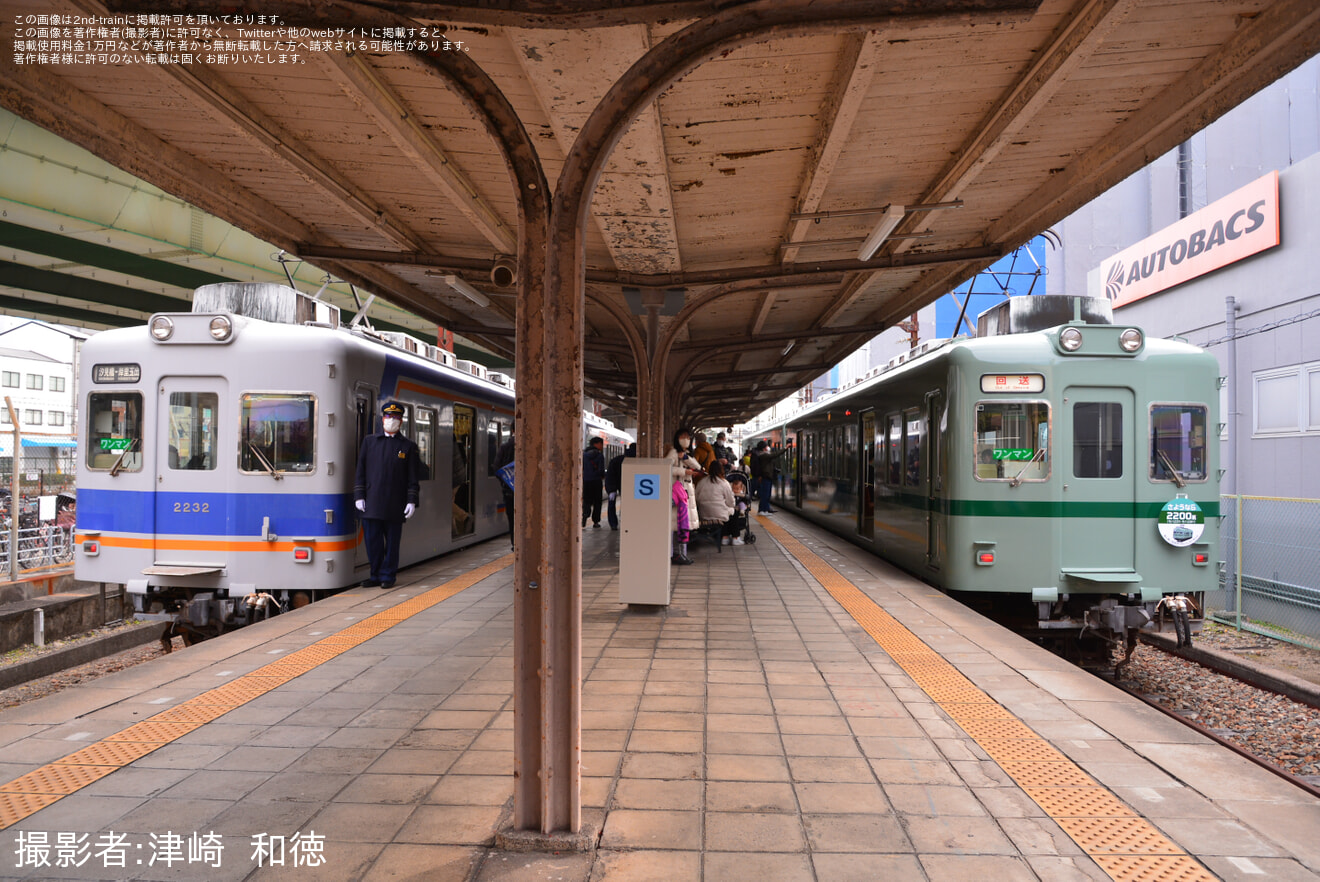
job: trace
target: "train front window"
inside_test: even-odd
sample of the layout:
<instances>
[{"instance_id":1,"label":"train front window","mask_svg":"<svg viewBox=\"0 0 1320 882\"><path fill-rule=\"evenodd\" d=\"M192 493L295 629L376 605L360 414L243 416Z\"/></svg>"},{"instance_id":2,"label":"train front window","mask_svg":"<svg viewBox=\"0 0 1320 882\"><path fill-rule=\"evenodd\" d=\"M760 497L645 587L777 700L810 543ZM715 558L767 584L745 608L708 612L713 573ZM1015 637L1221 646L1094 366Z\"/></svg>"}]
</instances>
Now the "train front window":
<instances>
[{"instance_id":1,"label":"train front window","mask_svg":"<svg viewBox=\"0 0 1320 882\"><path fill-rule=\"evenodd\" d=\"M169 440L168 465L171 470L214 470L216 466L216 446L218 395L214 393L174 392L169 395Z\"/></svg>"},{"instance_id":2,"label":"train front window","mask_svg":"<svg viewBox=\"0 0 1320 882\"><path fill-rule=\"evenodd\" d=\"M1203 405L1155 404L1150 408L1151 443L1150 478L1154 481L1204 481L1207 477L1207 455L1206 440L1207 408Z\"/></svg>"},{"instance_id":3,"label":"train front window","mask_svg":"<svg viewBox=\"0 0 1320 882\"><path fill-rule=\"evenodd\" d=\"M90 470L141 471L143 461L142 444L142 395L136 392L90 393L88 403L88 421L87 465Z\"/></svg>"},{"instance_id":4,"label":"train front window","mask_svg":"<svg viewBox=\"0 0 1320 882\"><path fill-rule=\"evenodd\" d=\"M976 407L975 478L982 481L1039 481L1048 479L1050 466L1049 445L1049 406L1046 402L998 400L978 403Z\"/></svg>"},{"instance_id":5,"label":"train front window","mask_svg":"<svg viewBox=\"0 0 1320 882\"><path fill-rule=\"evenodd\" d=\"M241 396L240 470L251 473L311 473L314 468L315 398L307 394L280 394L254 393Z\"/></svg>"},{"instance_id":6,"label":"train front window","mask_svg":"<svg viewBox=\"0 0 1320 882\"><path fill-rule=\"evenodd\" d=\"M1079 478L1121 478L1123 471L1123 450L1122 405L1114 402L1079 402L1074 405L1073 415L1074 431L1074 475Z\"/></svg>"}]
</instances>

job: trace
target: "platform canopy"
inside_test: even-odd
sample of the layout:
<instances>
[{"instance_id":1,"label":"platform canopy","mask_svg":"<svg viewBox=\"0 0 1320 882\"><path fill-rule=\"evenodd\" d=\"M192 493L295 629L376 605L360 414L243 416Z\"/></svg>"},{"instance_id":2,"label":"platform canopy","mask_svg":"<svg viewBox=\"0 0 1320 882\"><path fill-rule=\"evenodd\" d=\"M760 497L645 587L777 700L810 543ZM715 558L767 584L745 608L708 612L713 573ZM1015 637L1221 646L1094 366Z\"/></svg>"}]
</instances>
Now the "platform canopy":
<instances>
[{"instance_id":1,"label":"platform canopy","mask_svg":"<svg viewBox=\"0 0 1320 882\"><path fill-rule=\"evenodd\" d=\"M239 16L243 24L202 25L189 63L67 63L61 52L43 62L6 47L0 61L0 104L189 202L398 305L504 354L513 353L519 214L514 184L490 132L428 59L458 52L483 71L522 121L552 190L581 128L634 63L683 73L643 106L607 160L586 214L585 389L627 411L636 398L636 352L647 345L671 402L668 418L719 426L749 417L1169 149L1320 49L1320 5L1311 0L887 0L825 3L707 0L551 0L376 4L238 0L3 0L5 32L40 15L171 14L164 27L190 26L188 15ZM725 50L695 53L702 18L735 37ZM325 42L309 31L289 42L282 24L346 29ZM661 315L648 341L647 303Z\"/></svg>"}]
</instances>

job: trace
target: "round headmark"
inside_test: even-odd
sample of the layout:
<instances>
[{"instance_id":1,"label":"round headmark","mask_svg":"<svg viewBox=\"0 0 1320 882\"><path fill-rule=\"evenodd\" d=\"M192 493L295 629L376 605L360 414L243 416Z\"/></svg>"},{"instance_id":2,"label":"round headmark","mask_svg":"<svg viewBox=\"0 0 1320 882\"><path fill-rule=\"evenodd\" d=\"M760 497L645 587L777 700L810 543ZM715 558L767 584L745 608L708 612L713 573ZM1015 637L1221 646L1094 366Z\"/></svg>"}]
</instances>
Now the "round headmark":
<instances>
[{"instance_id":1,"label":"round headmark","mask_svg":"<svg viewBox=\"0 0 1320 882\"><path fill-rule=\"evenodd\" d=\"M1195 501L1180 495L1163 506L1157 520L1159 533L1166 542L1176 547L1184 547L1198 541L1204 530L1204 512Z\"/></svg>"}]
</instances>

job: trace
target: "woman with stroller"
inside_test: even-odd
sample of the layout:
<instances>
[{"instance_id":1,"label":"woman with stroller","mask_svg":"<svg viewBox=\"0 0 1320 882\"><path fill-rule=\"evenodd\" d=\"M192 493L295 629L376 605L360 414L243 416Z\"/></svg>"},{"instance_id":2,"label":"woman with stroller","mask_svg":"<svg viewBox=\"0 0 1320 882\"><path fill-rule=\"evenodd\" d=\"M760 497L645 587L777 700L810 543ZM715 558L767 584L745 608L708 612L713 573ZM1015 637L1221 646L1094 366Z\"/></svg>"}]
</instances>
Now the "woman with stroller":
<instances>
[{"instance_id":1,"label":"woman with stroller","mask_svg":"<svg viewBox=\"0 0 1320 882\"><path fill-rule=\"evenodd\" d=\"M718 461L712 461L708 468L708 476L697 484L697 501L701 525L720 524L721 528L720 538L723 544L730 545L730 537L723 532L734 510L735 502L731 486L724 476L723 468Z\"/></svg>"}]
</instances>

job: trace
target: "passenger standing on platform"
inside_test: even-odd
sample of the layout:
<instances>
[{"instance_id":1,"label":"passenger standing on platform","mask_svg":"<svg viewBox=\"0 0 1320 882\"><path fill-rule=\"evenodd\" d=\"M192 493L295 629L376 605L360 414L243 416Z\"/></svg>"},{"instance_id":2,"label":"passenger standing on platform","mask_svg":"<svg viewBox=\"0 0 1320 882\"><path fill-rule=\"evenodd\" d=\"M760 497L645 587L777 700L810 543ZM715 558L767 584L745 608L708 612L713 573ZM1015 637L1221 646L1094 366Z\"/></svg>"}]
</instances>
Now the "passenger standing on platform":
<instances>
[{"instance_id":1,"label":"passenger standing on platform","mask_svg":"<svg viewBox=\"0 0 1320 882\"><path fill-rule=\"evenodd\" d=\"M605 488L608 499L607 518L612 531L619 530L618 506L618 496L621 491L623 462L625 458L631 458L636 456L637 445L634 441L626 449L625 453L615 456L608 464L605 481Z\"/></svg>"},{"instance_id":2,"label":"passenger standing on platform","mask_svg":"<svg viewBox=\"0 0 1320 882\"><path fill-rule=\"evenodd\" d=\"M717 460L727 473L734 462L734 452L727 446L727 437L725 432L719 432L713 445Z\"/></svg>"},{"instance_id":3,"label":"passenger standing on platform","mask_svg":"<svg viewBox=\"0 0 1320 882\"><path fill-rule=\"evenodd\" d=\"M355 506L360 514L370 569L369 578L361 583L362 587L393 588L397 573L400 541L404 522L414 514L419 498L421 459L417 445L400 433L404 408L394 401L382 406L382 431L363 439L357 462L354 490Z\"/></svg>"},{"instance_id":4,"label":"passenger standing on platform","mask_svg":"<svg viewBox=\"0 0 1320 882\"><path fill-rule=\"evenodd\" d=\"M695 436L693 450L693 457L699 464L703 471L708 472L712 463L717 460L717 456L713 447L707 441L704 434L698 432Z\"/></svg>"},{"instance_id":5,"label":"passenger standing on platform","mask_svg":"<svg viewBox=\"0 0 1320 882\"><path fill-rule=\"evenodd\" d=\"M674 479L671 491L671 497L673 508L673 528L671 547L671 565L688 565L694 562L686 555L692 524L688 514L691 501L683 479Z\"/></svg>"},{"instance_id":6,"label":"passenger standing on platform","mask_svg":"<svg viewBox=\"0 0 1320 882\"><path fill-rule=\"evenodd\" d=\"M773 514L774 510L770 507L775 481L778 475L778 459L790 449L785 447L773 453L764 440L758 444L759 456L755 457L759 462L759 468L761 496L758 508L758 514Z\"/></svg>"},{"instance_id":7,"label":"passenger standing on platform","mask_svg":"<svg viewBox=\"0 0 1320 882\"><path fill-rule=\"evenodd\" d=\"M583 503L582 526L585 527L589 518L593 521L593 528L600 528L602 493L606 470L606 464L603 452L604 440L600 437L592 437L584 452L583 459Z\"/></svg>"},{"instance_id":8,"label":"passenger standing on platform","mask_svg":"<svg viewBox=\"0 0 1320 882\"><path fill-rule=\"evenodd\" d=\"M494 467L496 471L513 462L515 445L514 441L513 426L510 426L510 436L502 444L497 453ZM500 481L508 522L511 548L514 544L514 490L502 481Z\"/></svg>"},{"instance_id":9,"label":"passenger standing on platform","mask_svg":"<svg viewBox=\"0 0 1320 882\"><path fill-rule=\"evenodd\" d=\"M671 464L671 475L674 480L683 482L687 500L689 524L699 524L699 517L695 499L694 478L704 474L696 460L689 453L692 441L692 433L686 429L680 429L673 435L673 448L666 454Z\"/></svg>"},{"instance_id":10,"label":"passenger standing on platform","mask_svg":"<svg viewBox=\"0 0 1320 882\"><path fill-rule=\"evenodd\" d=\"M757 441L756 447L748 455L747 459L751 483L751 492L758 500L758 512L764 513L769 505L763 486L761 478L762 455L766 448L766 441Z\"/></svg>"}]
</instances>

